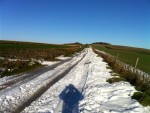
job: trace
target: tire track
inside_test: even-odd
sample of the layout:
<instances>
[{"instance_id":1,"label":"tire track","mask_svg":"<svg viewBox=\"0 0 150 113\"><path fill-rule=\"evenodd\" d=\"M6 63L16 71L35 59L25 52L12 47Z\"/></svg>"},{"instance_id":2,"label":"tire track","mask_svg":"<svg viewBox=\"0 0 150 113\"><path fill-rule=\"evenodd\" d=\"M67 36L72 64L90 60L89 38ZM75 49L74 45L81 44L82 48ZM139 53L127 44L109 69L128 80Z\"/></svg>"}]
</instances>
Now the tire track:
<instances>
[{"instance_id":1,"label":"tire track","mask_svg":"<svg viewBox=\"0 0 150 113\"><path fill-rule=\"evenodd\" d=\"M89 67L92 60L92 56L91 55L87 53L87 54L83 59L82 61L81 61L74 67L73 68L65 77L55 84L50 88L39 98L35 101L21 113L32 112L45 112L60 113L60 111L62 106L62 102L63 101L59 100L59 95L64 88L69 84L73 84L81 93L83 89L87 79L88 75L88 71L92 69Z\"/></svg>"},{"instance_id":2,"label":"tire track","mask_svg":"<svg viewBox=\"0 0 150 113\"><path fill-rule=\"evenodd\" d=\"M70 61L75 57L79 56L79 54L80 52L76 54L75 53L74 57L64 60L61 61L57 63L50 66L46 66L37 70L36 70L32 72L30 72L24 75L22 73L22 77L21 75L18 77L14 77L11 79L1 84L0 85L0 91L4 89L6 89L6 88L11 86L11 88L19 86L20 84L24 84L37 77L44 73L48 72L48 71L52 70L58 66L59 66L65 63ZM18 85L13 85L16 84ZM10 91L10 88L9 89Z\"/></svg>"},{"instance_id":3,"label":"tire track","mask_svg":"<svg viewBox=\"0 0 150 113\"><path fill-rule=\"evenodd\" d=\"M53 78L46 84L37 90L38 91L34 93L26 102L22 103L22 105L21 105L14 111L11 113L17 113L23 111L25 107L29 106L29 105L39 97L46 91L48 90L46 89L48 89L54 84L60 80L62 78L68 73L69 73L71 69L77 65L85 56L86 56L87 52L79 61L70 67L61 74Z\"/></svg>"},{"instance_id":4,"label":"tire track","mask_svg":"<svg viewBox=\"0 0 150 113\"><path fill-rule=\"evenodd\" d=\"M86 52L82 52L82 53L75 57L72 61L68 63L68 62L64 64L49 72L42 76L37 77L35 80L30 81L30 85L29 83L21 85L23 86L21 87L13 89L15 90L9 91L5 94L4 92L3 95L0 91L0 102L1 106L0 107L0 111L7 112L19 112L23 110L24 108L41 95L51 86L63 77L76 65L84 58L87 53ZM15 92L20 92L19 94ZM51 75L45 75L48 74L48 73ZM67 68L68 67L70 68Z\"/></svg>"}]
</instances>

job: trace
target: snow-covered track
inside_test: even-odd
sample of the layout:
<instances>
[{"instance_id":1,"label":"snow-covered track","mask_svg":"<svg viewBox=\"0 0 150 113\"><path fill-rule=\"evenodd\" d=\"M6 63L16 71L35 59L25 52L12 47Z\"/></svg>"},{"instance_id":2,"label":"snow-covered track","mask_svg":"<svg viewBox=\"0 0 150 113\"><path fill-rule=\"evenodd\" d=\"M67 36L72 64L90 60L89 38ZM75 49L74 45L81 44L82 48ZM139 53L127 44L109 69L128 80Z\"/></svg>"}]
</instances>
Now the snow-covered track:
<instances>
[{"instance_id":1,"label":"snow-covered track","mask_svg":"<svg viewBox=\"0 0 150 113\"><path fill-rule=\"evenodd\" d=\"M37 98L41 95L52 85L64 76L76 65L85 57L87 50L84 50L84 51L72 58L71 61L65 63L59 66L52 70L45 73L40 76L39 76L25 84L22 84L18 87L16 87L11 90L4 91L0 92L0 111L7 112L19 112L23 110L26 106Z\"/></svg>"},{"instance_id":2,"label":"snow-covered track","mask_svg":"<svg viewBox=\"0 0 150 113\"><path fill-rule=\"evenodd\" d=\"M83 56L80 60L73 65L69 67L69 68L59 75L55 77L51 78L51 80L47 83L41 87L29 98L28 97L28 101L26 101L23 103L21 104L23 105L18 106L14 112L14 113L18 112L16 113L23 111L21 110L25 110L23 109L28 106L35 100L39 97L49 88L54 84L60 80L62 78L69 72L70 72L70 70L80 62L84 57Z\"/></svg>"},{"instance_id":3,"label":"snow-covered track","mask_svg":"<svg viewBox=\"0 0 150 113\"><path fill-rule=\"evenodd\" d=\"M44 112L57 113L61 113L62 103L63 102L59 99L59 95L65 88L67 86L70 84L74 85L77 90L78 90L81 94L84 89L85 84L87 80L88 76L91 71L91 67L89 67L92 61L93 57L93 55L91 55L92 49L88 49L88 53L86 55L83 59L82 61L81 61L74 67L72 69L67 75L58 82L51 87L41 96L28 107L24 109L23 113L31 112L29 113L36 112Z\"/></svg>"},{"instance_id":4,"label":"snow-covered track","mask_svg":"<svg viewBox=\"0 0 150 113\"><path fill-rule=\"evenodd\" d=\"M45 113L150 113L145 111L143 106L139 104L136 100L131 99L131 95L136 91L133 86L126 82L120 82L112 84L109 84L106 80L111 77L111 73L109 72L112 70L105 68L108 66L107 63L103 62L103 58L97 57L97 54L93 53L92 49L90 47L88 50L88 54L84 57L82 61L77 64L67 75L57 82L45 92L37 99L22 111L22 113L34 113L32 112ZM73 85L81 94L84 98L80 101L77 103L71 102L74 100L75 96L69 96L74 94L70 93L68 94L69 91L68 86ZM66 100L61 98L60 97L64 90L65 90ZM63 112L64 108L65 105L69 111L70 111L71 108L74 112ZM76 106L76 104L77 104L78 107L67 107L72 105L71 104ZM71 101L69 105L69 103L70 99ZM66 101L68 102L66 106L66 102ZM68 89L67 92L65 89Z\"/></svg>"}]
</instances>

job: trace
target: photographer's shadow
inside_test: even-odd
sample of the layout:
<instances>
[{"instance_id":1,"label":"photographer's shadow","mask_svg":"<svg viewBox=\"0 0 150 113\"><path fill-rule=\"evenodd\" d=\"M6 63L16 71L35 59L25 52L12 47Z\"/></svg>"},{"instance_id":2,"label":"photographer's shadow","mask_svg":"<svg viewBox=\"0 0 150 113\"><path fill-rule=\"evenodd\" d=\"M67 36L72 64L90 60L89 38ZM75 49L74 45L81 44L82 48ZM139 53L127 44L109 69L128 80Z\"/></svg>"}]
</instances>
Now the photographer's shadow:
<instances>
[{"instance_id":1,"label":"photographer's shadow","mask_svg":"<svg viewBox=\"0 0 150 113\"><path fill-rule=\"evenodd\" d=\"M79 113L79 101L84 99L83 95L71 84L69 85L63 90L59 96L60 99L63 100L62 113Z\"/></svg>"}]
</instances>

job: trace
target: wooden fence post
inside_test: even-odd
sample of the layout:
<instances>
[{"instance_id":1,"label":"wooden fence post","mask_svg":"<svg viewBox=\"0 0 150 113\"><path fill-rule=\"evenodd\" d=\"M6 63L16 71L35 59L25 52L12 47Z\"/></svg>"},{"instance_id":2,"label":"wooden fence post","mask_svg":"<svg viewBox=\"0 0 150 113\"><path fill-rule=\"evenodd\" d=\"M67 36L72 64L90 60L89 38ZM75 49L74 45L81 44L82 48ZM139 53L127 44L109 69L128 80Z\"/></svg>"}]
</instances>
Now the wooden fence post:
<instances>
[{"instance_id":1,"label":"wooden fence post","mask_svg":"<svg viewBox=\"0 0 150 113\"><path fill-rule=\"evenodd\" d=\"M139 59L138 57L135 64L135 68L137 68L138 63Z\"/></svg>"}]
</instances>

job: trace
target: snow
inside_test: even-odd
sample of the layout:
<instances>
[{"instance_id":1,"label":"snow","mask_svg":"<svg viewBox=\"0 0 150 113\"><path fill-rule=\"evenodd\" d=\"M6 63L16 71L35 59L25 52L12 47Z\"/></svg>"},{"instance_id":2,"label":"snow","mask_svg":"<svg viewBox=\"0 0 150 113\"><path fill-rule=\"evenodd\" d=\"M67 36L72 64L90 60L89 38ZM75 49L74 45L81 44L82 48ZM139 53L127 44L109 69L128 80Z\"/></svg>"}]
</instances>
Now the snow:
<instances>
[{"instance_id":1,"label":"snow","mask_svg":"<svg viewBox=\"0 0 150 113\"><path fill-rule=\"evenodd\" d=\"M2 78L0 78L0 85L5 84L4 83L17 78L19 77L21 77L17 75L14 75L10 76L6 76ZM43 62L39 61L37 61L43 65L50 66L51 66L60 62L61 61L52 61L54 62L50 61L41 61ZM26 74L22 74L21 76L27 76L26 75ZM0 86L0 87L1 87L2 86Z\"/></svg>"},{"instance_id":2,"label":"snow","mask_svg":"<svg viewBox=\"0 0 150 113\"><path fill-rule=\"evenodd\" d=\"M48 66L58 63L58 61L52 61L54 62L50 61L42 61L41 64L44 65L50 65Z\"/></svg>"},{"instance_id":3,"label":"snow","mask_svg":"<svg viewBox=\"0 0 150 113\"><path fill-rule=\"evenodd\" d=\"M61 61L44 61L36 60L43 65L44 65L50 66L58 63ZM8 76L1 78L0 79L0 85L7 81L12 79L18 75L11 75L13 76ZM58 57L56 57L56 59L63 60L69 59L72 57L65 57L62 55ZM8 59L11 61L17 61L17 59ZM4 71L5 68L1 68L0 66L0 71ZM1 59L3 60L5 58L1 57L0 58ZM24 61L29 61L27 60L21 60ZM33 58L33 60L34 60L34 59Z\"/></svg>"},{"instance_id":4,"label":"snow","mask_svg":"<svg viewBox=\"0 0 150 113\"><path fill-rule=\"evenodd\" d=\"M90 50L89 48L88 53L84 59L76 66L62 79L55 84L50 88L40 97L24 110L23 113L30 112L44 112L57 113L61 113L62 111L62 106L63 102L59 98L59 96L63 89L70 84L73 84L84 96L84 100L80 101L79 108L80 112L83 113L135 113L146 113L145 108L136 101L131 99L131 95L136 91L133 86L132 86L127 82L120 82L112 84L109 84L106 80L111 77L110 70L105 67L107 67L107 63L103 62L102 58L98 57L97 56L91 49ZM82 91L83 88L83 93Z\"/></svg>"},{"instance_id":5,"label":"snow","mask_svg":"<svg viewBox=\"0 0 150 113\"><path fill-rule=\"evenodd\" d=\"M150 113L150 107L144 107L141 105L135 100L131 99L131 95L136 91L134 87L132 86L127 82L123 82L123 81L111 84L105 81L107 80L107 79L112 77L110 73L111 70L106 68L108 66L107 63L103 62L103 59L101 57L97 57L97 54L94 53L91 48L89 48L80 53L79 55L74 57L71 61L67 62L48 72L32 80L25 84L23 84L17 88L11 90L6 92L0 92L0 111L5 111L10 112L17 108L17 106L28 99L34 93L42 86L46 85L49 81L53 80L54 77L59 75L63 72L69 67L80 61L77 65L71 69L71 71L64 77L53 85L37 99L22 111L22 113L43 112L58 113L62 113L63 105L64 105L63 100L60 99L60 95L69 84L71 84L84 96L83 100L80 100L78 104L79 108L79 109L73 109L77 111L73 113L77 113L78 110L82 113ZM83 58L83 56L87 53L85 57ZM80 62L81 57L82 59Z\"/></svg>"},{"instance_id":6,"label":"snow","mask_svg":"<svg viewBox=\"0 0 150 113\"><path fill-rule=\"evenodd\" d=\"M0 78L0 85L6 82L6 81L10 81L9 80L14 78L16 76L4 76L6 77Z\"/></svg>"},{"instance_id":7,"label":"snow","mask_svg":"<svg viewBox=\"0 0 150 113\"><path fill-rule=\"evenodd\" d=\"M61 100L59 100L59 95L62 91L68 84L72 84L77 87L78 87L78 89L82 90L83 86L84 88L84 82L82 82L86 80L86 78L88 70L86 63L90 61L87 60L88 57L90 57L90 54L88 54L87 53L86 58L84 58L78 65L78 66L74 67L69 74L68 74L62 79L55 84L49 89L39 98L23 111L24 112L36 112L34 111L43 112L53 112L51 113L55 112L58 113L56 112L61 112L61 108L62 104ZM79 70L79 65L80 67L80 72Z\"/></svg>"},{"instance_id":8,"label":"snow","mask_svg":"<svg viewBox=\"0 0 150 113\"><path fill-rule=\"evenodd\" d=\"M107 68L106 70L107 64L104 62L103 62L102 58L98 57L95 57L92 62L91 68L93 69L89 75L89 76L85 86L84 93L85 98L80 104L82 110L81 113L110 113L108 112L115 113L145 113L144 107L140 105L137 101L131 99L131 95L136 91L133 86L126 82L120 82L112 84L107 83L106 80L111 77L110 73L109 72Z\"/></svg>"},{"instance_id":9,"label":"snow","mask_svg":"<svg viewBox=\"0 0 150 113\"><path fill-rule=\"evenodd\" d=\"M28 99L42 87L47 85L50 82L56 77L61 74L71 66L73 65L81 59L85 54L84 50L82 53L81 51L81 54L71 59L71 61L65 63L59 66L53 70L51 70L41 75L25 84L21 84L19 87L15 87L11 89L10 87L10 89L2 90L0 93L0 101L1 99L0 103L1 107L0 105L0 111L11 112L15 111L21 104L22 103L26 102ZM11 100L10 98L13 98L14 98L14 101ZM5 97L8 96L10 97L9 99Z\"/></svg>"},{"instance_id":10,"label":"snow","mask_svg":"<svg viewBox=\"0 0 150 113\"><path fill-rule=\"evenodd\" d=\"M56 58L56 59L63 60L65 60L70 58L72 57L64 57L64 55L62 55L57 57Z\"/></svg>"}]
</instances>

